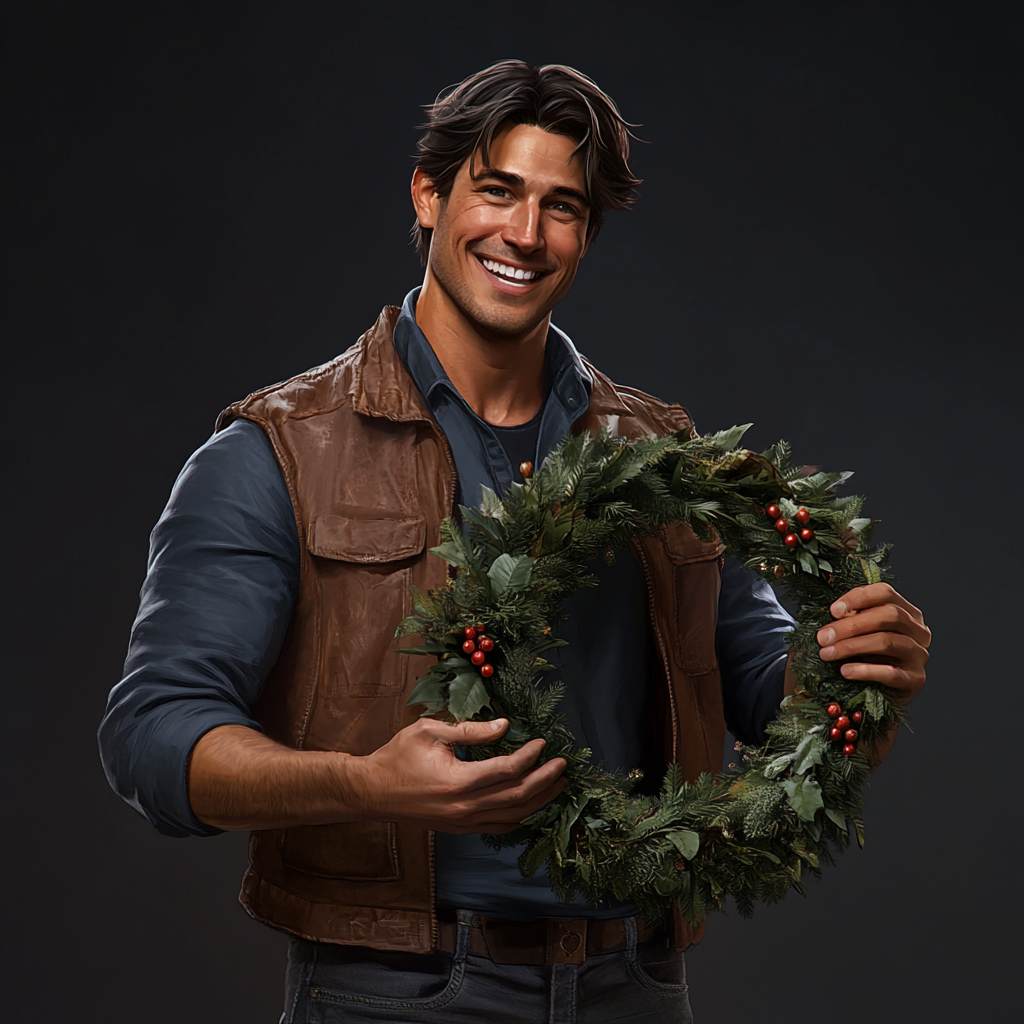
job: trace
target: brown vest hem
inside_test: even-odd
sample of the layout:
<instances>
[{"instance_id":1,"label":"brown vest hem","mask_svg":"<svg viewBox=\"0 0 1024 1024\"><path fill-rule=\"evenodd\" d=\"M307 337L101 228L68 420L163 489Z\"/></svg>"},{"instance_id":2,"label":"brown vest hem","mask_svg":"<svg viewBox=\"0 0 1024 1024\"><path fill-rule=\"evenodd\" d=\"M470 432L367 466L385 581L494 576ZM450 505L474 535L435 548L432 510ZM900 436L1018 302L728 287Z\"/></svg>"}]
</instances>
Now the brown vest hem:
<instances>
[{"instance_id":1,"label":"brown vest hem","mask_svg":"<svg viewBox=\"0 0 1024 1024\"><path fill-rule=\"evenodd\" d=\"M244 875L239 900L247 912L257 921L309 941L369 947L374 949L427 954L432 952L433 916L430 912L314 902L266 881L251 868Z\"/></svg>"}]
</instances>

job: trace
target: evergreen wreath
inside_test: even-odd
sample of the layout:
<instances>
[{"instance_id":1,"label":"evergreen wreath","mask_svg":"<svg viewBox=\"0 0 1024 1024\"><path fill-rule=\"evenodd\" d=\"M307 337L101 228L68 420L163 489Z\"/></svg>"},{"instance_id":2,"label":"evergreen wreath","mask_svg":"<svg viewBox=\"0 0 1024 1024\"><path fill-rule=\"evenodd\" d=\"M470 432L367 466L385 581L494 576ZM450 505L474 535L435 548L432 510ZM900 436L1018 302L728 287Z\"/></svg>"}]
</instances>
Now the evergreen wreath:
<instances>
[{"instance_id":1,"label":"evergreen wreath","mask_svg":"<svg viewBox=\"0 0 1024 1024\"><path fill-rule=\"evenodd\" d=\"M465 525L446 519L440 545L432 550L452 567L446 584L425 594L414 590L414 613L400 624L397 636L420 635L424 642L401 653L436 655L437 661L417 683L408 701L456 721L508 718L510 727L498 742L465 748L474 761L510 753L532 737L545 738L541 760L565 758L565 791L509 834L482 837L494 849L526 842L518 864L524 876L546 864L552 890L565 903L581 893L592 906L612 898L635 903L647 920L663 920L675 899L692 926L732 897L740 913L749 917L756 901L777 902L792 888L806 895L802 879L848 845L851 834L863 845L862 790L870 765L868 753L905 716L904 708L888 688L845 680L837 663L822 662L814 634L831 619L829 607L841 592L884 579L888 547L869 545L871 520L860 516L862 498L834 493L850 473L813 473L789 465L789 446L782 441L760 455L737 446L749 424L693 440L684 432L629 441L605 433L567 438L525 484L513 484L503 501L485 487L481 508L461 508ZM564 688L543 682L544 652L565 643L552 636L563 600L582 586L596 586L592 561L673 522L685 522L705 541L717 536L729 552L773 586L783 585L801 601L796 628L788 638L799 689L785 698L762 746L741 746L741 764L687 783L671 765L656 796L636 792L637 777L592 763L590 750L578 748L557 709Z\"/></svg>"}]
</instances>

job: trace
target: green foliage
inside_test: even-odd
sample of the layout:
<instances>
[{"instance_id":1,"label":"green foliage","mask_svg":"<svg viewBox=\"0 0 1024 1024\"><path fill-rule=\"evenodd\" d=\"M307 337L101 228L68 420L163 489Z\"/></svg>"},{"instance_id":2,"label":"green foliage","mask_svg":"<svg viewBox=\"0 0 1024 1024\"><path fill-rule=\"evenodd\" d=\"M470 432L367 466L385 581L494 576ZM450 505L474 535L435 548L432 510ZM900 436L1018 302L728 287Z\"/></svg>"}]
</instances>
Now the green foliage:
<instances>
[{"instance_id":1,"label":"green foliage","mask_svg":"<svg viewBox=\"0 0 1024 1024\"><path fill-rule=\"evenodd\" d=\"M791 888L803 893L803 877L855 839L863 845L862 792L869 764L866 754L905 713L885 687L855 685L841 676L838 664L821 662L814 634L831 618L828 608L837 595L855 586L886 579L887 548L870 546L871 520L861 516L863 499L834 492L851 474L811 472L790 465L790 447L782 441L760 454L738 447L746 426L692 440L683 433L628 441L603 434L568 437L530 481L513 487L503 501L485 488L481 507L461 509L466 526L446 519L435 553L454 568L449 583L427 594L414 592L414 612L399 628L397 636L421 636L422 644L403 650L439 659L415 686L409 702L458 720L507 717L511 727L498 743L467 748L474 760L507 754L534 736L547 740L543 758L565 757L568 786L557 799L507 835L482 837L494 848L527 843L518 865L526 876L545 866L554 892L566 902L580 893L593 905L611 898L634 901L649 920L664 919L674 900L694 925L731 898L745 915L760 901L780 901ZM769 584L786 587L802 604L789 645L800 689L785 699L762 747L743 747L741 766L722 776L706 774L688 783L671 764L657 796L637 794L632 779L592 762L590 750L578 748L558 710L563 688L546 684L544 652L565 642L554 637L565 597L597 582L590 567L595 559L673 521L687 523L702 539L716 536ZM859 753L847 758L825 736L831 723L824 708L832 699L864 710ZM495 641L493 676L485 681L461 651L462 629L480 621ZM815 538L790 549L763 510L772 502L793 522L800 507L809 510Z\"/></svg>"}]
</instances>

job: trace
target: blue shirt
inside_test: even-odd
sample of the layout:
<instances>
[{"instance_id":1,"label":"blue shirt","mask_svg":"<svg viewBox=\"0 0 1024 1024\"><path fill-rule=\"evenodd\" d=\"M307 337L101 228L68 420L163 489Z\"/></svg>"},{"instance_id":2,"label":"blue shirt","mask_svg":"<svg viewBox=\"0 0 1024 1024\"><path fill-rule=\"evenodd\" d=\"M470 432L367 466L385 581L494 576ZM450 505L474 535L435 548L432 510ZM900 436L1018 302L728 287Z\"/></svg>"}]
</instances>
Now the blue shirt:
<instances>
[{"instance_id":1,"label":"blue shirt","mask_svg":"<svg viewBox=\"0 0 1024 1024\"><path fill-rule=\"evenodd\" d=\"M238 420L209 441L188 461L152 534L149 565L122 679L112 691L99 732L101 755L111 786L163 833L176 836L217 834L195 818L188 801L186 776L189 753L202 734L224 723L260 728L251 714L259 689L279 653L298 592L299 548L290 500L269 440L256 424ZM555 652L566 693L563 709L576 739L608 764L628 769L643 763L651 748L650 680L655 677L644 579L627 551L612 565L596 564L600 587L575 594L566 605L568 617L557 631L570 645ZM740 739L757 740L781 700L786 650L783 637L793 626L769 587L728 559L723 576L717 637L728 723ZM498 433L471 410L454 388L414 320L416 290L408 296L395 329L395 346L453 448L462 504L478 503L481 483L501 494L514 472ZM491 851L476 837L438 836L438 901L508 917L595 914L614 917L630 911L622 906L596 911L556 903L543 875L524 881L515 864L517 850ZM567 336L552 326L545 351L551 387L540 418L536 466L588 408L589 376Z\"/></svg>"}]
</instances>

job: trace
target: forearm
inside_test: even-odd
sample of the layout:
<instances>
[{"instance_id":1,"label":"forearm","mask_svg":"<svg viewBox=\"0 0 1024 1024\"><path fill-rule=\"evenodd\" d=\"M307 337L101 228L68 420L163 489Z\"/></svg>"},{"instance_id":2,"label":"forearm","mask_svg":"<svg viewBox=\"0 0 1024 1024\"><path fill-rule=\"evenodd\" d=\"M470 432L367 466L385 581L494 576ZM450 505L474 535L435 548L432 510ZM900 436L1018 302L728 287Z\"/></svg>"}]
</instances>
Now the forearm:
<instances>
[{"instance_id":1,"label":"forearm","mask_svg":"<svg viewBox=\"0 0 1024 1024\"><path fill-rule=\"evenodd\" d=\"M361 759L344 753L292 750L252 729L237 725L226 725L208 731L194 746L188 772L189 799L195 816L207 825L226 830L257 830L359 820L362 801Z\"/></svg>"}]
</instances>

